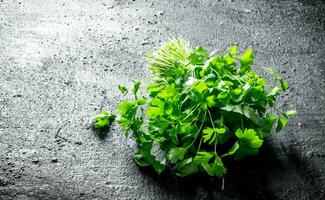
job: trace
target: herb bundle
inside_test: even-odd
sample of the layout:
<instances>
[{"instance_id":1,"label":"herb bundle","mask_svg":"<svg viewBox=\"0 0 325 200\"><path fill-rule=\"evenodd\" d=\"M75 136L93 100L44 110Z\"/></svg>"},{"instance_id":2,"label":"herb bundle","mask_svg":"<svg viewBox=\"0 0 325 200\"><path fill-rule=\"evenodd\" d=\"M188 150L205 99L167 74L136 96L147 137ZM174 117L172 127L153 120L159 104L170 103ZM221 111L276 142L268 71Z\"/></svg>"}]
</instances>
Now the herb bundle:
<instances>
[{"instance_id":1,"label":"herb bundle","mask_svg":"<svg viewBox=\"0 0 325 200\"><path fill-rule=\"evenodd\" d=\"M287 123L288 118L296 116L296 111L281 112L275 105L276 97L282 92L288 90L288 85L281 75L269 68L264 68L275 80L274 84L267 84L265 79L252 71L254 56L253 51L250 47L240 56L236 46L232 46L226 55L221 55L208 51L201 47L192 49L186 41L179 39L174 39L148 54L147 59L153 78L147 88L147 95L139 94L140 82L135 82L132 92L135 99L123 101L117 108L120 114L119 123L127 135L131 133L138 146L138 150L134 153L134 160L140 166L152 166L159 175L169 165L173 168L178 176L186 176L197 173L205 173L211 176L223 177L227 170L223 163L223 159L232 159L239 160L245 157L257 154L263 143L264 138L275 128L275 132L279 132ZM125 95L129 90L120 84L119 89Z\"/></svg>"}]
</instances>

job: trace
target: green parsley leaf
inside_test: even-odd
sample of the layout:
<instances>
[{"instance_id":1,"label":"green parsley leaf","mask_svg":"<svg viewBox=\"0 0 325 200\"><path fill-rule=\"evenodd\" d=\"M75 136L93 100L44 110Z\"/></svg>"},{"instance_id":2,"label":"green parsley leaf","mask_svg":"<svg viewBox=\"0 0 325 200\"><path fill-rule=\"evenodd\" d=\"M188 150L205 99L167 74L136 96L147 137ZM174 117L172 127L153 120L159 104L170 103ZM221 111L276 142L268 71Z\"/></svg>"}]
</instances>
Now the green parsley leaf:
<instances>
[{"instance_id":1,"label":"green parsley leaf","mask_svg":"<svg viewBox=\"0 0 325 200\"><path fill-rule=\"evenodd\" d=\"M240 145L239 146L238 142L239 141L235 142L233 146L230 148L228 152L223 155L222 156L222 157L227 156L229 156L235 154L238 149L239 149Z\"/></svg>"},{"instance_id":2,"label":"green parsley leaf","mask_svg":"<svg viewBox=\"0 0 325 200\"><path fill-rule=\"evenodd\" d=\"M132 92L135 96L136 100L137 98L137 93L140 87L141 83L142 82L136 81L135 80L134 85L132 89Z\"/></svg>"},{"instance_id":3,"label":"green parsley leaf","mask_svg":"<svg viewBox=\"0 0 325 200\"><path fill-rule=\"evenodd\" d=\"M238 138L239 138L238 142L239 148L235 147L233 148L237 149L234 154L236 160L239 160L245 157L250 155L254 155L258 153L258 149L262 146L264 140L260 139L255 130L251 129L245 129L243 132L241 129L237 129L235 133L237 137Z\"/></svg>"},{"instance_id":4,"label":"green parsley leaf","mask_svg":"<svg viewBox=\"0 0 325 200\"><path fill-rule=\"evenodd\" d=\"M198 81L194 86L194 89L201 94L202 92L203 94L203 90L204 91L208 88L206 84L204 84L206 83L202 81Z\"/></svg>"},{"instance_id":5,"label":"green parsley leaf","mask_svg":"<svg viewBox=\"0 0 325 200\"><path fill-rule=\"evenodd\" d=\"M286 126L287 122L287 118L283 116L279 116L278 121L276 128L276 129L277 134L279 132Z\"/></svg>"},{"instance_id":6,"label":"green parsley leaf","mask_svg":"<svg viewBox=\"0 0 325 200\"><path fill-rule=\"evenodd\" d=\"M254 60L254 54L252 48L248 48L244 54L239 58L241 65L241 70L244 72L251 71L251 65L253 64Z\"/></svg>"},{"instance_id":7,"label":"green parsley leaf","mask_svg":"<svg viewBox=\"0 0 325 200\"><path fill-rule=\"evenodd\" d=\"M107 131L108 131L111 124L116 118L116 115L108 113L108 112L103 111L98 115L95 116L93 122L93 127L99 137L102 139L106 136Z\"/></svg>"},{"instance_id":8,"label":"green parsley leaf","mask_svg":"<svg viewBox=\"0 0 325 200\"><path fill-rule=\"evenodd\" d=\"M286 91L288 88L289 87L287 83L284 79L281 78L280 81L281 87L283 91Z\"/></svg>"},{"instance_id":9,"label":"green parsley leaf","mask_svg":"<svg viewBox=\"0 0 325 200\"><path fill-rule=\"evenodd\" d=\"M205 162L201 164L204 169L207 173L208 175L213 176L222 177L226 172L227 171L223 164L222 160L221 159L218 155L215 155L215 161L213 163L209 163Z\"/></svg>"},{"instance_id":10,"label":"green parsley leaf","mask_svg":"<svg viewBox=\"0 0 325 200\"><path fill-rule=\"evenodd\" d=\"M197 154L194 158L193 162L197 164L198 165L202 164L203 163L208 163L211 159L212 158L214 157L214 154L210 152L197 152Z\"/></svg>"},{"instance_id":11,"label":"green parsley leaf","mask_svg":"<svg viewBox=\"0 0 325 200\"><path fill-rule=\"evenodd\" d=\"M128 92L127 88L123 85L118 85L118 88L121 93L125 95L125 94L129 93Z\"/></svg>"},{"instance_id":12,"label":"green parsley leaf","mask_svg":"<svg viewBox=\"0 0 325 200\"><path fill-rule=\"evenodd\" d=\"M237 49L237 45L232 45L229 51L229 54L233 56L234 55L238 55L239 53Z\"/></svg>"},{"instance_id":13,"label":"green parsley leaf","mask_svg":"<svg viewBox=\"0 0 325 200\"><path fill-rule=\"evenodd\" d=\"M197 48L190 54L189 59L188 57L190 63L194 65L204 65L204 62L208 59L209 53L210 52L208 52L204 49L205 48L199 47Z\"/></svg>"},{"instance_id":14,"label":"green parsley leaf","mask_svg":"<svg viewBox=\"0 0 325 200\"><path fill-rule=\"evenodd\" d=\"M187 150L186 148L180 147L173 147L175 148L171 148L168 154L168 161L169 159L171 163L175 163L179 160L183 160L184 157Z\"/></svg>"},{"instance_id":15,"label":"green parsley leaf","mask_svg":"<svg viewBox=\"0 0 325 200\"><path fill-rule=\"evenodd\" d=\"M292 118L296 117L297 113L295 110L289 110L291 111L287 111L283 114L288 118Z\"/></svg>"}]
</instances>

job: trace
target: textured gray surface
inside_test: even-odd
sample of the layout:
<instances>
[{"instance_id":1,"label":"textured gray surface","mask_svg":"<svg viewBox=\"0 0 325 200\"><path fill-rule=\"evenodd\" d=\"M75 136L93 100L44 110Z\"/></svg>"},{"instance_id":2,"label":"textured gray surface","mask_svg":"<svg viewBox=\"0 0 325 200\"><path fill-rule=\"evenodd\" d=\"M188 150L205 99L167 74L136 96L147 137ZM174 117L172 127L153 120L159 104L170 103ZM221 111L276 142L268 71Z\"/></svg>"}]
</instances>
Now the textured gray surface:
<instances>
[{"instance_id":1,"label":"textured gray surface","mask_svg":"<svg viewBox=\"0 0 325 200\"><path fill-rule=\"evenodd\" d=\"M325 47L325 1L263 1L253 0L239 1L231 0L208 1L204 0L188 1L156 1L66 0L29 0L0 0L0 199L153 199L325 199L325 193ZM200 44L208 48L223 51L233 43L238 43L241 50L251 45L256 53L256 66L266 66L277 69L286 77L291 87L289 92L280 99L282 108L297 108L298 115L281 135L274 135L268 140L259 156L232 164L226 177L225 190L220 192L220 181L203 177L192 177L185 179L178 179L168 173L160 177L146 171L140 170L130 158L135 144L123 137L119 127L114 125L106 140L98 140L88 127L90 117L102 110L112 111L122 98L117 91L117 84L126 83L130 86L133 79L142 79L147 73L143 57L147 52L171 36L181 36L195 45ZM256 71L261 72L260 68L256 67Z\"/></svg>"}]
</instances>

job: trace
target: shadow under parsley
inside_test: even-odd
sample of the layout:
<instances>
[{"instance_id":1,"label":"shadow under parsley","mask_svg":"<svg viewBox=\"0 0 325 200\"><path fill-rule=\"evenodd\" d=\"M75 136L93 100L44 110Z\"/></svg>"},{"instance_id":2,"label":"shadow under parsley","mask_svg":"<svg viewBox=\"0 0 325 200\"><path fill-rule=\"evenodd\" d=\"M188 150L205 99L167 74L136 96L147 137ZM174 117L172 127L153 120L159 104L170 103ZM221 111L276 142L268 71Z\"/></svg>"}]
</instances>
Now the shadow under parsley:
<instances>
[{"instance_id":1,"label":"shadow under parsley","mask_svg":"<svg viewBox=\"0 0 325 200\"><path fill-rule=\"evenodd\" d=\"M175 197L187 199L258 199L271 200L279 199L279 194L274 194L275 185L269 179L270 177L284 174L288 171L286 164L284 164L278 159L275 151L271 144L266 140L258 155L254 156L248 157L240 161L228 160L224 159L224 163L228 170L225 179L224 190L221 190L222 182L221 178L206 176L208 175L194 175L186 177L177 177L171 169L167 169L164 173L158 176L152 168L139 168L142 173L150 178L164 190L168 193L173 193ZM305 165L303 160L297 158L296 154L300 154L292 150L286 153L289 160L289 165L296 165L304 176L301 176L309 188L316 187L317 183L308 180L308 174L303 166ZM310 195L316 197L312 192ZM316 189L316 191L320 191L320 188ZM291 182L295 180L287 180Z\"/></svg>"}]
</instances>

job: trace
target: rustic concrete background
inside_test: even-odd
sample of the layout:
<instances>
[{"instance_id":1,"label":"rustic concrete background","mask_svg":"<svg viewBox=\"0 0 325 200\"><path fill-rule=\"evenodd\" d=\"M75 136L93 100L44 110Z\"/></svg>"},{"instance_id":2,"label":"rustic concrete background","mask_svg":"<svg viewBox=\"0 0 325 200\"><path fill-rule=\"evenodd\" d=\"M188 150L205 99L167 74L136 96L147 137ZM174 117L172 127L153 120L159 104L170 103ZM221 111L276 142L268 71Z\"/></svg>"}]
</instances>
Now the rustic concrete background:
<instances>
[{"instance_id":1,"label":"rustic concrete background","mask_svg":"<svg viewBox=\"0 0 325 200\"><path fill-rule=\"evenodd\" d=\"M290 1L226 0L156 1L68 0L0 0L0 200L17 199L22 200L51 199L238 199L325 199L325 47L325 1ZM255 70L261 73L260 65L277 69L286 77L291 87L289 92L280 99L282 108L297 108L298 114L281 135L274 135L268 140L259 156L232 164L225 179L225 190L220 192L220 180L203 177L194 177L179 179L167 173L160 177L147 170L140 170L130 158L135 145L122 135L119 127L115 123L106 140L99 140L88 127L90 118L102 110L113 111L122 97L117 90L117 84L126 83L129 87L134 79L143 79L148 72L143 58L147 52L172 36L181 36L195 45L200 44L211 50L218 49L223 53L231 43L238 43L241 50L252 45L256 54Z\"/></svg>"}]
</instances>

